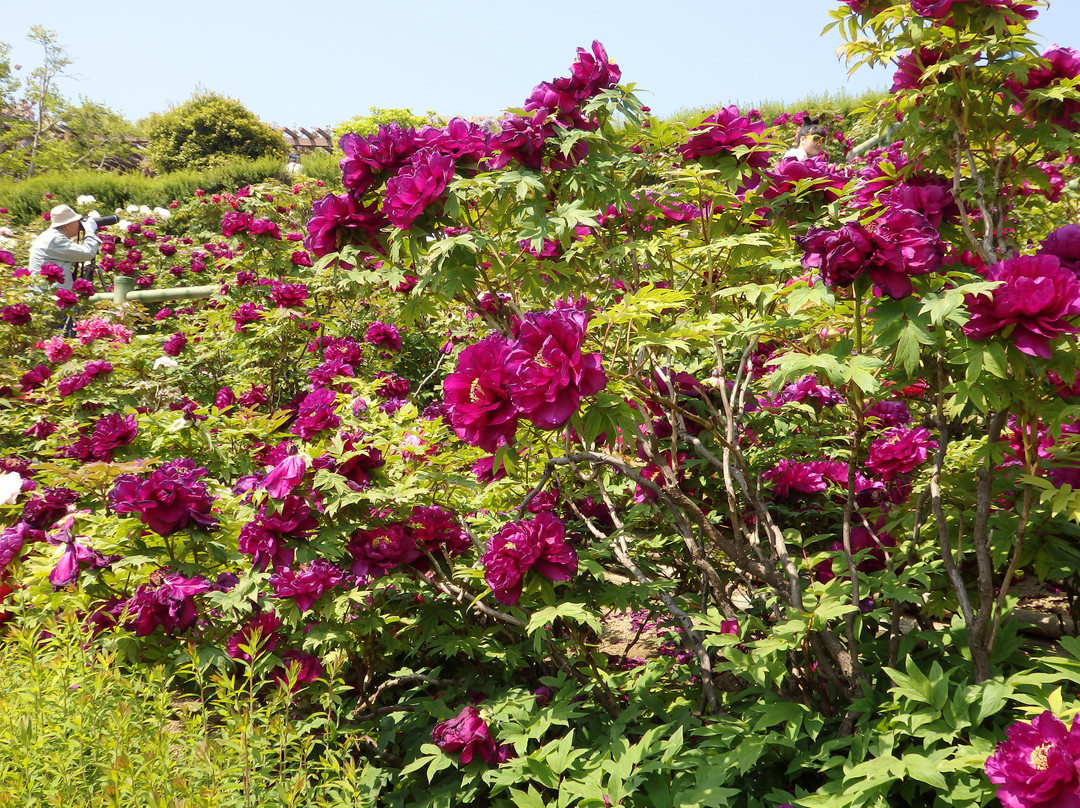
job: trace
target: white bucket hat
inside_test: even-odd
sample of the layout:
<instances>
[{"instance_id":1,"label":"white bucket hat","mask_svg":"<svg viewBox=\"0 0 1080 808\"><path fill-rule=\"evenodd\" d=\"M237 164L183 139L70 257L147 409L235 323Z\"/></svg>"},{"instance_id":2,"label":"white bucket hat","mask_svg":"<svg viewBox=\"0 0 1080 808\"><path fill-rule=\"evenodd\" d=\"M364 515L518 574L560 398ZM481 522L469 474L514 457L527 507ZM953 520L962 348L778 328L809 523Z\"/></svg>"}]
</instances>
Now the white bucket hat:
<instances>
[{"instance_id":1,"label":"white bucket hat","mask_svg":"<svg viewBox=\"0 0 1080 808\"><path fill-rule=\"evenodd\" d=\"M50 212L50 225L53 227L58 227L81 219L82 217L67 205L62 204L54 207Z\"/></svg>"}]
</instances>

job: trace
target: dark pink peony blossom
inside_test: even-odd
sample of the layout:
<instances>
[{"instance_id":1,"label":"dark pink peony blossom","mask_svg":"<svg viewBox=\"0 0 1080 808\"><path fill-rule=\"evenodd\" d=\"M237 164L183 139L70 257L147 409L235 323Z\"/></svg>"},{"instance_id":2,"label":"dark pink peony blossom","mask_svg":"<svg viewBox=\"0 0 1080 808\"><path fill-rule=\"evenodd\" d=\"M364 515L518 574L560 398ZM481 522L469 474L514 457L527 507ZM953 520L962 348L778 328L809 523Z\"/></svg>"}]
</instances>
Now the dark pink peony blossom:
<instances>
[{"instance_id":1,"label":"dark pink peony blossom","mask_svg":"<svg viewBox=\"0 0 1080 808\"><path fill-rule=\"evenodd\" d=\"M95 461L112 462L115 450L132 442L137 434L137 419L135 415L124 416L114 412L98 420L89 435L85 435L64 449L65 456L86 461Z\"/></svg>"},{"instance_id":2,"label":"dark pink peony blossom","mask_svg":"<svg viewBox=\"0 0 1080 808\"><path fill-rule=\"evenodd\" d=\"M14 326L19 326L28 324L31 320L32 311L28 304L21 303L18 303L5 306L0 310L0 320Z\"/></svg>"},{"instance_id":3,"label":"dark pink peony blossom","mask_svg":"<svg viewBox=\"0 0 1080 808\"><path fill-rule=\"evenodd\" d=\"M377 321L370 324L365 332L364 338L366 342L388 351L396 352L401 350L402 342L399 330L395 325Z\"/></svg>"},{"instance_id":4,"label":"dark pink peony blossom","mask_svg":"<svg viewBox=\"0 0 1080 808\"><path fill-rule=\"evenodd\" d=\"M72 375L61 379L57 384L57 391L62 397L66 397L90 384L94 379L84 372Z\"/></svg>"},{"instance_id":5,"label":"dark pink peony blossom","mask_svg":"<svg viewBox=\"0 0 1080 808\"><path fill-rule=\"evenodd\" d=\"M984 766L990 782L998 786L998 797L1005 808L1078 808L1080 804L1080 722L1074 718L1070 729L1050 712L1046 711L1029 722L1016 722L1006 730L1006 740L998 745Z\"/></svg>"},{"instance_id":6,"label":"dark pink peony blossom","mask_svg":"<svg viewBox=\"0 0 1080 808\"><path fill-rule=\"evenodd\" d=\"M1007 80L1006 86L1016 97L1021 107L1027 107L1029 115L1040 120L1047 120L1073 130L1077 125L1077 116L1080 112L1080 102L1070 99L1041 101L1033 107L1028 107L1029 98L1031 91L1044 89L1080 77L1080 52L1071 48L1053 47L1042 54L1042 58L1047 61L1047 65L1034 68L1027 73L1025 82L1021 83L1014 79Z\"/></svg>"},{"instance_id":7,"label":"dark pink peony blossom","mask_svg":"<svg viewBox=\"0 0 1080 808\"><path fill-rule=\"evenodd\" d=\"M161 536L167 536L192 524L207 528L216 524L216 518L210 513L214 498L209 491L206 483L199 479L208 472L204 467L196 467L193 460L185 458L168 462L146 476L126 474L117 477L108 495L109 504L116 513L136 513L141 522Z\"/></svg>"},{"instance_id":8,"label":"dark pink peony blossom","mask_svg":"<svg viewBox=\"0 0 1080 808\"><path fill-rule=\"evenodd\" d=\"M188 341L186 335L182 332L174 332L165 342L162 349L165 354L172 357L178 356L184 349Z\"/></svg>"},{"instance_id":9,"label":"dark pink peony blossom","mask_svg":"<svg viewBox=\"0 0 1080 808\"><path fill-rule=\"evenodd\" d=\"M917 211L926 217L930 224L936 228L946 221L956 221L959 217L959 209L954 199L949 181L941 177L926 175L919 175L900 182L880 195L880 200L889 207Z\"/></svg>"},{"instance_id":10,"label":"dark pink peony blossom","mask_svg":"<svg viewBox=\"0 0 1080 808\"><path fill-rule=\"evenodd\" d=\"M214 405L217 409L224 410L236 404L236 397L232 390L229 386L225 385L219 389L215 395Z\"/></svg>"},{"instance_id":11,"label":"dark pink peony blossom","mask_svg":"<svg viewBox=\"0 0 1080 808\"><path fill-rule=\"evenodd\" d=\"M385 574L397 567L415 561L421 554L416 538L410 527L404 524L391 524L379 528L358 531L350 539L346 548L354 560L351 569L354 574L366 578L375 578Z\"/></svg>"},{"instance_id":12,"label":"dark pink peony blossom","mask_svg":"<svg viewBox=\"0 0 1080 808\"><path fill-rule=\"evenodd\" d=\"M856 222L844 224L837 232L818 227L811 227L805 236L795 238L796 243L804 252L802 263L804 269L819 271L823 284L830 288L842 288L851 286L859 276L866 271L875 252L874 242L870 233L861 225Z\"/></svg>"},{"instance_id":13,"label":"dark pink peony blossom","mask_svg":"<svg viewBox=\"0 0 1080 808\"><path fill-rule=\"evenodd\" d=\"M793 490L802 493L817 493L824 492L828 487L821 468L815 462L798 462L782 458L775 466L763 473L762 478L773 482L773 492L780 497L788 497Z\"/></svg>"},{"instance_id":14,"label":"dark pink peony blossom","mask_svg":"<svg viewBox=\"0 0 1080 808\"><path fill-rule=\"evenodd\" d=\"M442 197L447 185L453 177L455 166L454 158L427 147L413 154L408 166L402 168L387 183L383 211L391 223L401 229L409 229L426 208Z\"/></svg>"},{"instance_id":15,"label":"dark pink peony blossom","mask_svg":"<svg viewBox=\"0 0 1080 808\"><path fill-rule=\"evenodd\" d=\"M764 172L770 183L763 193L763 198L771 200L782 194L795 192L797 183L813 182L812 189L828 202L836 201L839 197L839 193L847 183L849 179L838 167L830 164L823 153L802 161L793 158L782 159L772 171Z\"/></svg>"},{"instance_id":16,"label":"dark pink peony blossom","mask_svg":"<svg viewBox=\"0 0 1080 808\"><path fill-rule=\"evenodd\" d=\"M266 392L267 386L252 384L250 388L237 398L237 402L241 407L252 408L256 407L267 402L268 398Z\"/></svg>"},{"instance_id":17,"label":"dark pink peony blossom","mask_svg":"<svg viewBox=\"0 0 1080 808\"><path fill-rule=\"evenodd\" d=\"M262 318L263 308L251 302L243 303L230 315L235 324L235 331L241 332L245 330L246 325L256 322Z\"/></svg>"},{"instance_id":18,"label":"dark pink peony blossom","mask_svg":"<svg viewBox=\"0 0 1080 808\"><path fill-rule=\"evenodd\" d=\"M295 571L287 568L274 572L268 580L276 598L293 598L302 613L307 612L326 591L339 585L344 577L341 570L324 559L317 559Z\"/></svg>"},{"instance_id":19,"label":"dark pink peony blossom","mask_svg":"<svg viewBox=\"0 0 1080 808\"><path fill-rule=\"evenodd\" d=\"M64 280L64 271L60 266L54 263L46 263L42 265L39 273L42 278L52 283L62 283Z\"/></svg>"},{"instance_id":20,"label":"dark pink peony blossom","mask_svg":"<svg viewBox=\"0 0 1080 808\"><path fill-rule=\"evenodd\" d=\"M884 214L874 221L869 229L874 239L876 251L868 272L875 286L890 297L898 299L909 296L913 290L911 277L932 272L939 268L945 256L945 246L936 229L923 214L912 210L887 208Z\"/></svg>"},{"instance_id":21,"label":"dark pink peony blossom","mask_svg":"<svg viewBox=\"0 0 1080 808\"><path fill-rule=\"evenodd\" d=\"M480 125L458 118L452 118L444 128L427 127L418 134L418 141L425 147L433 148L439 152L450 156L459 164L479 163L491 154L491 133Z\"/></svg>"},{"instance_id":22,"label":"dark pink peony blossom","mask_svg":"<svg viewBox=\"0 0 1080 808\"><path fill-rule=\"evenodd\" d=\"M4 528L0 533L0 572L4 571L8 565L20 556L25 544L43 541L47 538L44 530L33 527L25 521L18 521L13 525Z\"/></svg>"},{"instance_id":23,"label":"dark pink peony blossom","mask_svg":"<svg viewBox=\"0 0 1080 808\"><path fill-rule=\"evenodd\" d=\"M532 568L551 581L567 581L577 572L578 562L576 551L567 543L564 523L551 513L542 513L533 518L507 524L490 539L481 560L485 571L485 580L492 589L495 599L506 605L515 605L520 598L526 573Z\"/></svg>"},{"instance_id":24,"label":"dark pink peony blossom","mask_svg":"<svg viewBox=\"0 0 1080 808\"><path fill-rule=\"evenodd\" d=\"M39 387L52 376L52 372L50 368L44 364L40 364L21 375L19 380L20 388L23 392L31 392ZM64 392L60 395L66 395Z\"/></svg>"},{"instance_id":25,"label":"dark pink peony blossom","mask_svg":"<svg viewBox=\"0 0 1080 808\"><path fill-rule=\"evenodd\" d=\"M228 211L223 216L221 230L222 235L226 237L231 237L249 231L253 218L252 214L235 211Z\"/></svg>"},{"instance_id":26,"label":"dark pink peony blossom","mask_svg":"<svg viewBox=\"0 0 1080 808\"><path fill-rule=\"evenodd\" d=\"M865 557L856 564L857 572L868 573L879 572L886 569L886 548L896 547L896 540L887 532L882 531L877 533L876 542L874 536L865 526L857 525L852 527L850 540L852 556L865 552ZM815 579L821 582L827 582L835 578L832 561L826 560L816 565L814 569ZM835 541L829 549L835 553L842 553L844 549L842 541ZM846 561L840 565L844 570L844 578L848 578Z\"/></svg>"},{"instance_id":27,"label":"dark pink peony blossom","mask_svg":"<svg viewBox=\"0 0 1080 808\"><path fill-rule=\"evenodd\" d=\"M895 94L903 90L918 89L923 86L923 74L928 69L946 58L943 52L933 48L923 47L901 54L897 59L897 69L894 75L891 93Z\"/></svg>"},{"instance_id":28,"label":"dark pink peony blossom","mask_svg":"<svg viewBox=\"0 0 1080 808\"><path fill-rule=\"evenodd\" d=\"M508 386L510 378L507 368L507 360L512 344L501 335L493 334L475 344L467 347L460 353L455 371L446 377L443 388L451 425L459 438L488 452L494 452L500 446L512 442L516 431L518 411L511 398Z\"/></svg>"},{"instance_id":29,"label":"dark pink peony blossom","mask_svg":"<svg viewBox=\"0 0 1080 808\"><path fill-rule=\"evenodd\" d=\"M249 232L255 235L265 235L275 240L281 240L282 237L277 223L265 218L256 218L249 224Z\"/></svg>"},{"instance_id":30,"label":"dark pink peony blossom","mask_svg":"<svg viewBox=\"0 0 1080 808\"><path fill-rule=\"evenodd\" d=\"M621 71L617 64L609 60L606 50L600 42L594 40L591 45L591 52L579 47L577 51L577 59L570 68L572 87L580 99L585 100L605 90L615 87L621 78Z\"/></svg>"},{"instance_id":31,"label":"dark pink peony blossom","mask_svg":"<svg viewBox=\"0 0 1080 808\"><path fill-rule=\"evenodd\" d=\"M930 451L937 448L937 442L930 438L929 430L924 428L909 429L901 425L885 430L882 437L870 444L866 466L869 471L880 476L883 481L891 481L899 475L908 473L926 461Z\"/></svg>"},{"instance_id":32,"label":"dark pink peony blossom","mask_svg":"<svg viewBox=\"0 0 1080 808\"><path fill-rule=\"evenodd\" d=\"M61 288L55 290L55 299L58 308L65 309L77 304L78 300L77 294L73 291Z\"/></svg>"},{"instance_id":33,"label":"dark pink peony blossom","mask_svg":"<svg viewBox=\"0 0 1080 808\"><path fill-rule=\"evenodd\" d=\"M1050 343L1065 334L1076 334L1080 330L1068 321L1080 313L1080 279L1062 266L1055 255L1014 256L987 269L986 280L1002 282L988 296L969 296L966 302L971 318L962 330L971 339L986 339L998 333L1011 339L1019 350L1030 355L1050 359L1053 354Z\"/></svg>"},{"instance_id":34,"label":"dark pink peony blossom","mask_svg":"<svg viewBox=\"0 0 1080 808\"><path fill-rule=\"evenodd\" d=\"M1031 4L1020 0L910 0L912 9L919 15L936 20L947 20L950 16L955 5L976 6L1010 11L1027 20L1033 20L1038 14Z\"/></svg>"},{"instance_id":35,"label":"dark pink peony blossom","mask_svg":"<svg viewBox=\"0 0 1080 808\"><path fill-rule=\"evenodd\" d=\"M86 363L83 371L91 380L101 375L106 375L112 373L114 367L106 360L91 360Z\"/></svg>"},{"instance_id":36,"label":"dark pink peony blossom","mask_svg":"<svg viewBox=\"0 0 1080 808\"><path fill-rule=\"evenodd\" d=\"M291 433L299 436L305 440L309 440L320 431L337 428L341 422L341 418L334 411L336 403L336 392L328 388L322 388L312 392L305 397L298 408L296 420L289 429Z\"/></svg>"},{"instance_id":37,"label":"dark pink peony blossom","mask_svg":"<svg viewBox=\"0 0 1080 808\"><path fill-rule=\"evenodd\" d=\"M198 616L194 596L210 590L210 583L200 575L190 579L176 573L170 573L164 568L152 574L149 583L140 585L133 596L126 602L125 607L131 617L132 626L137 636L147 636L160 625L168 635L183 632L194 624Z\"/></svg>"},{"instance_id":38,"label":"dark pink peony blossom","mask_svg":"<svg viewBox=\"0 0 1080 808\"><path fill-rule=\"evenodd\" d=\"M1051 255L1057 257L1061 266L1080 277L1080 224L1070 224L1059 228L1050 233L1042 242L1038 250L1038 255Z\"/></svg>"},{"instance_id":39,"label":"dark pink peony blossom","mask_svg":"<svg viewBox=\"0 0 1080 808\"><path fill-rule=\"evenodd\" d=\"M733 153L736 148L743 147L752 149L743 159L752 168L763 168L768 164L770 156L767 151L755 148L763 136L767 125L753 110L747 115L742 115L734 104L720 109L713 115L706 118L692 130L686 143L677 147L684 160L693 160L707 156Z\"/></svg>"},{"instance_id":40,"label":"dark pink peony blossom","mask_svg":"<svg viewBox=\"0 0 1080 808\"><path fill-rule=\"evenodd\" d=\"M56 424L44 419L40 419L32 426L23 432L24 435L32 437L38 440L43 440L56 432L58 428Z\"/></svg>"},{"instance_id":41,"label":"dark pink peony blossom","mask_svg":"<svg viewBox=\"0 0 1080 808\"><path fill-rule=\"evenodd\" d=\"M875 402L867 408L865 414L871 427L884 429L895 426L900 426L910 422L911 414L907 404L901 401L890 401L886 400Z\"/></svg>"},{"instance_id":42,"label":"dark pink peony blossom","mask_svg":"<svg viewBox=\"0 0 1080 808\"><path fill-rule=\"evenodd\" d=\"M304 497L289 494L274 506L261 505L255 519L242 527L238 536L238 548L241 553L252 556L252 567L262 572L270 563L277 570L289 567L294 563L294 548L283 545L286 539L305 540L318 528L318 521Z\"/></svg>"},{"instance_id":43,"label":"dark pink peony blossom","mask_svg":"<svg viewBox=\"0 0 1080 808\"><path fill-rule=\"evenodd\" d=\"M228 639L226 646L227 653L231 658L247 661L271 652L277 647L280 638L277 631L281 623L276 614L272 612L260 612L249 618L243 626Z\"/></svg>"},{"instance_id":44,"label":"dark pink peony blossom","mask_svg":"<svg viewBox=\"0 0 1080 808\"><path fill-rule=\"evenodd\" d=\"M426 506L415 506L409 519L409 525L412 529L416 540L433 554L437 555L444 552L451 557L460 555L473 546L469 537L456 521L453 514L438 505Z\"/></svg>"},{"instance_id":45,"label":"dark pink peony blossom","mask_svg":"<svg viewBox=\"0 0 1080 808\"><path fill-rule=\"evenodd\" d=\"M447 753L460 752L459 761L461 765L468 765L476 756L488 763L497 765L507 760L513 751L506 745L496 745L490 734L487 724L474 706L468 705L454 718L440 722L435 725L432 732L433 743L441 750Z\"/></svg>"},{"instance_id":46,"label":"dark pink peony blossom","mask_svg":"<svg viewBox=\"0 0 1080 808\"><path fill-rule=\"evenodd\" d=\"M348 192L339 196L330 194L313 204L313 215L307 224L308 234L303 246L318 258L337 251L343 244L356 243L366 246L378 246L377 235L390 222L378 208L377 201L365 206L356 195Z\"/></svg>"},{"instance_id":47,"label":"dark pink peony blossom","mask_svg":"<svg viewBox=\"0 0 1080 808\"><path fill-rule=\"evenodd\" d=\"M311 267L313 264L310 254L304 250L297 251L293 251L290 256L290 260L293 265L299 267Z\"/></svg>"},{"instance_id":48,"label":"dark pink peony blossom","mask_svg":"<svg viewBox=\"0 0 1080 808\"><path fill-rule=\"evenodd\" d=\"M14 266L15 261L15 257L12 252L4 250L0 250L0 264L4 264L8 266Z\"/></svg>"},{"instance_id":49,"label":"dark pink peony blossom","mask_svg":"<svg viewBox=\"0 0 1080 808\"><path fill-rule=\"evenodd\" d=\"M308 296L308 289L305 283L283 283L274 279L271 283L271 298L277 308L296 308L303 307Z\"/></svg>"},{"instance_id":50,"label":"dark pink peony blossom","mask_svg":"<svg viewBox=\"0 0 1080 808\"><path fill-rule=\"evenodd\" d=\"M303 457L296 455L289 455L277 464L262 480L261 487L265 489L272 498L281 499L288 495L303 479L306 472L306 463Z\"/></svg>"},{"instance_id":51,"label":"dark pink peony blossom","mask_svg":"<svg viewBox=\"0 0 1080 808\"><path fill-rule=\"evenodd\" d=\"M40 530L50 529L56 521L67 515L78 499L78 494L70 489L45 487L23 506L22 520L30 528Z\"/></svg>"},{"instance_id":52,"label":"dark pink peony blossom","mask_svg":"<svg viewBox=\"0 0 1080 808\"><path fill-rule=\"evenodd\" d=\"M510 376L508 387L513 402L522 416L539 428L555 429L564 425L579 408L582 397L595 394L606 386L607 378L602 368L600 353L581 354L588 320L586 313L576 308L561 308L549 312L528 314L521 321L518 328L517 339L506 358L506 365Z\"/></svg>"},{"instance_id":53,"label":"dark pink peony blossom","mask_svg":"<svg viewBox=\"0 0 1080 808\"><path fill-rule=\"evenodd\" d=\"M310 654L293 650L281 654L282 664L271 672L271 678L281 687L287 686L291 676L294 681L291 692L297 692L303 684L315 682L324 675L324 670L318 658Z\"/></svg>"},{"instance_id":54,"label":"dark pink peony blossom","mask_svg":"<svg viewBox=\"0 0 1080 808\"><path fill-rule=\"evenodd\" d=\"M354 133L344 134L338 142L345 156L340 162L343 186L360 194L377 183L380 173L394 171L405 165L417 149L417 132L411 128L406 128L395 122L380 126L374 135L363 137Z\"/></svg>"},{"instance_id":55,"label":"dark pink peony blossom","mask_svg":"<svg viewBox=\"0 0 1080 808\"><path fill-rule=\"evenodd\" d=\"M514 115L508 115L501 121L501 131L492 139L492 146L495 153L489 162L491 169L503 168L513 162L533 170L538 170L542 167L544 145L546 140L554 135L554 127L547 120L549 112L545 109L537 109L529 119Z\"/></svg>"}]
</instances>

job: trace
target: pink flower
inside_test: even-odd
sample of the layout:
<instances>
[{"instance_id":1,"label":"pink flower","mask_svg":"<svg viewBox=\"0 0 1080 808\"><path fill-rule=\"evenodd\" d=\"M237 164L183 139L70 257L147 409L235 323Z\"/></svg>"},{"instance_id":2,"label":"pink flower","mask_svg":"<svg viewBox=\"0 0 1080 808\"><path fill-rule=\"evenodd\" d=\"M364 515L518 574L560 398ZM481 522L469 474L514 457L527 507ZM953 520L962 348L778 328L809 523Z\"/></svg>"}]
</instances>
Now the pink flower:
<instances>
[{"instance_id":1,"label":"pink flower","mask_svg":"<svg viewBox=\"0 0 1080 808\"><path fill-rule=\"evenodd\" d=\"M274 467L264 478L261 485L273 499L281 499L290 493L294 487L302 481L306 471L306 463L302 456L296 455L289 455Z\"/></svg>"},{"instance_id":2,"label":"pink flower","mask_svg":"<svg viewBox=\"0 0 1080 808\"><path fill-rule=\"evenodd\" d=\"M78 296L74 291L62 288L55 291L55 297L58 308L63 309L73 306L78 302Z\"/></svg>"},{"instance_id":3,"label":"pink flower","mask_svg":"<svg viewBox=\"0 0 1080 808\"><path fill-rule=\"evenodd\" d=\"M378 577L401 565L413 562L422 555L413 532L406 524L391 524L379 528L359 531L352 536L346 548L353 558L352 572L356 575L368 578Z\"/></svg>"},{"instance_id":4,"label":"pink flower","mask_svg":"<svg viewBox=\"0 0 1080 808\"><path fill-rule=\"evenodd\" d=\"M768 165L769 155L765 150L755 148L766 130L766 123L757 117L755 110L744 116L734 104L720 109L713 115L706 118L691 132L687 142L677 147L685 161L699 159L705 156L732 154L736 148L745 147L752 150L742 159L751 167L760 169Z\"/></svg>"},{"instance_id":5,"label":"pink flower","mask_svg":"<svg viewBox=\"0 0 1080 808\"><path fill-rule=\"evenodd\" d=\"M945 246L936 229L923 214L913 210L888 208L869 228L875 242L875 252L869 273L875 286L891 297L898 299L906 297L913 292L911 276L926 274L935 270L941 265L945 254Z\"/></svg>"},{"instance_id":6,"label":"pink flower","mask_svg":"<svg viewBox=\"0 0 1080 808\"><path fill-rule=\"evenodd\" d=\"M383 210L390 223L401 229L409 229L426 208L441 197L454 172L455 164L453 157L428 148L416 152L407 167L403 168L387 182Z\"/></svg>"},{"instance_id":7,"label":"pink flower","mask_svg":"<svg viewBox=\"0 0 1080 808\"><path fill-rule=\"evenodd\" d=\"M506 357L506 367L510 377L508 386L513 403L522 415L539 428L556 429L564 425L579 408L582 397L597 393L606 386L607 378L602 368L600 353L581 354L588 320L585 312L575 308L560 308L549 312L526 315L519 325L517 339Z\"/></svg>"},{"instance_id":8,"label":"pink flower","mask_svg":"<svg viewBox=\"0 0 1080 808\"><path fill-rule=\"evenodd\" d=\"M447 376L444 382L444 393L452 428L459 438L488 452L494 452L499 446L512 442L516 431L518 411L511 398L508 386L510 378L506 364L512 343L499 335L492 334L479 342L463 349L459 355L455 371Z\"/></svg>"},{"instance_id":9,"label":"pink flower","mask_svg":"<svg viewBox=\"0 0 1080 808\"><path fill-rule=\"evenodd\" d=\"M432 732L433 743L441 750L448 753L460 752L459 761L461 765L466 765L472 761L474 757L479 757L487 763L497 765L507 760L511 754L511 748L505 745L497 746L491 736L487 725L475 707L470 705L463 708L455 718L440 722L435 725Z\"/></svg>"},{"instance_id":10,"label":"pink flower","mask_svg":"<svg viewBox=\"0 0 1080 808\"><path fill-rule=\"evenodd\" d=\"M389 351L396 352L401 350L402 344L400 333L395 325L376 321L370 324L365 332L364 338L366 342Z\"/></svg>"},{"instance_id":11,"label":"pink flower","mask_svg":"<svg viewBox=\"0 0 1080 808\"><path fill-rule=\"evenodd\" d=\"M870 233L861 225L856 222L844 224L837 232L818 227L811 227L805 236L795 238L796 243L804 252L802 263L803 268L808 270L817 269L820 273L824 285L830 288L842 288L851 286L860 275L867 269L875 251L873 239Z\"/></svg>"},{"instance_id":12,"label":"pink flower","mask_svg":"<svg viewBox=\"0 0 1080 808\"><path fill-rule=\"evenodd\" d=\"M165 354L171 357L176 357L182 352L188 341L186 335L182 332L174 332L165 342L162 349Z\"/></svg>"},{"instance_id":13,"label":"pink flower","mask_svg":"<svg viewBox=\"0 0 1080 808\"><path fill-rule=\"evenodd\" d=\"M986 761L985 768L988 779L998 787L998 797L1005 808L1078 808L1080 804L1080 723L1074 718L1070 730L1048 710L1029 722L1016 722L1006 730L1007 738Z\"/></svg>"},{"instance_id":14,"label":"pink flower","mask_svg":"<svg viewBox=\"0 0 1080 808\"><path fill-rule=\"evenodd\" d=\"M242 332L249 323L256 322L262 318L262 308L251 302L243 303L230 315L235 324L235 331Z\"/></svg>"},{"instance_id":15,"label":"pink flower","mask_svg":"<svg viewBox=\"0 0 1080 808\"><path fill-rule=\"evenodd\" d=\"M1042 242L1038 251L1038 255L1052 255L1057 257L1062 267L1072 272L1080 278L1080 224L1070 224L1059 228L1050 233Z\"/></svg>"},{"instance_id":16,"label":"pink flower","mask_svg":"<svg viewBox=\"0 0 1080 808\"><path fill-rule=\"evenodd\" d=\"M162 536L167 536L192 524L208 528L216 524L216 518L210 513L214 498L209 491L206 483L199 479L208 472L204 467L196 467L193 460L184 458L168 462L146 476L127 474L117 477L108 495L109 506L117 513L134 513L147 527Z\"/></svg>"},{"instance_id":17,"label":"pink flower","mask_svg":"<svg viewBox=\"0 0 1080 808\"><path fill-rule=\"evenodd\" d=\"M302 283L287 284L276 280L271 283L272 290L271 297L275 305L279 308L298 308L303 306L308 296L308 287Z\"/></svg>"},{"instance_id":18,"label":"pink flower","mask_svg":"<svg viewBox=\"0 0 1080 808\"><path fill-rule=\"evenodd\" d=\"M299 436L305 440L309 440L317 433L326 429L333 429L340 425L342 419L335 414L336 394L334 390L326 388L321 388L307 395L300 405L296 420L290 428L290 432Z\"/></svg>"},{"instance_id":19,"label":"pink flower","mask_svg":"<svg viewBox=\"0 0 1080 808\"><path fill-rule=\"evenodd\" d=\"M0 311L0 320L15 326L27 325L31 320L32 311L28 304L21 303L17 303L5 306Z\"/></svg>"},{"instance_id":20,"label":"pink flower","mask_svg":"<svg viewBox=\"0 0 1080 808\"><path fill-rule=\"evenodd\" d=\"M344 134L338 142L345 156L340 162L343 185L348 189L353 189L361 194L375 183L379 174L385 171L395 171L406 164L417 148L417 132L411 128L406 128L395 122L380 126L374 135L363 137L354 133Z\"/></svg>"},{"instance_id":21,"label":"pink flower","mask_svg":"<svg viewBox=\"0 0 1080 808\"><path fill-rule=\"evenodd\" d=\"M344 577L342 571L328 561L321 558L301 567L297 572L287 568L274 572L268 580L277 598L293 598L302 613L307 612L326 591L339 585Z\"/></svg>"},{"instance_id":22,"label":"pink flower","mask_svg":"<svg viewBox=\"0 0 1080 808\"><path fill-rule=\"evenodd\" d=\"M262 612L254 615L234 634L228 640L226 646L227 653L231 658L249 661L256 657L269 653L277 647L279 640L277 630L280 626L280 619L272 612Z\"/></svg>"},{"instance_id":23,"label":"pink flower","mask_svg":"<svg viewBox=\"0 0 1080 808\"><path fill-rule=\"evenodd\" d=\"M876 440L870 445L866 467L887 482L902 474L910 472L926 461L930 450L937 448L937 442L931 439L929 430L925 428L909 429L901 425L886 430L880 439Z\"/></svg>"},{"instance_id":24,"label":"pink flower","mask_svg":"<svg viewBox=\"0 0 1080 808\"><path fill-rule=\"evenodd\" d=\"M1012 340L1021 352L1047 359L1052 358L1051 342L1065 335L1080 331L1068 321L1080 313L1080 280L1070 271L1062 267L1055 254L1032 256L1016 256L1000 262L986 271L986 280L1002 282L988 296L969 296L966 301L971 318L962 330L971 339L986 339L996 334L1002 334Z\"/></svg>"},{"instance_id":25,"label":"pink flower","mask_svg":"<svg viewBox=\"0 0 1080 808\"><path fill-rule=\"evenodd\" d=\"M386 217L375 202L365 206L353 192L347 192L339 196L330 194L313 204L313 217L307 222L308 235L304 242L304 247L315 256L320 257L335 252L344 244L355 243L367 246L374 246L378 244L377 238L379 231L389 223Z\"/></svg>"},{"instance_id":26,"label":"pink flower","mask_svg":"<svg viewBox=\"0 0 1080 808\"><path fill-rule=\"evenodd\" d=\"M534 518L507 524L489 540L486 551L481 560L485 570L485 579L499 602L508 605L516 604L520 598L525 574L532 568L551 581L567 581L577 572L578 561L576 553L566 540L564 523L557 517L545 511Z\"/></svg>"},{"instance_id":27,"label":"pink flower","mask_svg":"<svg viewBox=\"0 0 1080 808\"><path fill-rule=\"evenodd\" d=\"M210 589L209 581L200 576L189 579L175 573L168 573L165 567L151 574L149 583L140 585L124 606L131 616L135 633L139 636L150 635L160 624L168 634L181 632L192 626L197 618L197 609L193 597Z\"/></svg>"}]
</instances>

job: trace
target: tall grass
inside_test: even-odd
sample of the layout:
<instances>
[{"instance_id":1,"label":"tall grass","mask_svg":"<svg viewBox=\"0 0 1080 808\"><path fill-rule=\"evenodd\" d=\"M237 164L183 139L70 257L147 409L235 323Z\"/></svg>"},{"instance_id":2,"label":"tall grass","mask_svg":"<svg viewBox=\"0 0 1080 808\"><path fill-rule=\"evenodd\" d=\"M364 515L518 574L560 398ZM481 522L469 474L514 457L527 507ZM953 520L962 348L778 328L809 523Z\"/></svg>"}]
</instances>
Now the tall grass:
<instances>
[{"instance_id":1,"label":"tall grass","mask_svg":"<svg viewBox=\"0 0 1080 808\"><path fill-rule=\"evenodd\" d=\"M0 808L27 806L206 808L374 805L375 796L368 787L385 776L356 753L355 739L340 730L336 709L342 685L315 684L315 701L306 703L301 720L288 687L278 687L247 665L239 674L213 674L193 664L181 673L188 686L185 694L172 689L160 667L124 668L114 652L91 647L73 618L58 623L16 625L0 643L0 675L5 683L0 692Z\"/></svg>"}]
</instances>

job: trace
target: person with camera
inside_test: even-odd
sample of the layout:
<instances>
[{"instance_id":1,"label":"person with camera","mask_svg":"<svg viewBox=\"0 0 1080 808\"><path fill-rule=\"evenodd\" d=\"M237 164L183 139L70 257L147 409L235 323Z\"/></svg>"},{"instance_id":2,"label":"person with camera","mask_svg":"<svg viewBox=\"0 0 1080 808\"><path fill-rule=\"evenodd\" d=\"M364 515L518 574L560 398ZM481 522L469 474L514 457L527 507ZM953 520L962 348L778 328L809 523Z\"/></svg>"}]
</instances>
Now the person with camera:
<instances>
[{"instance_id":1,"label":"person with camera","mask_svg":"<svg viewBox=\"0 0 1080 808\"><path fill-rule=\"evenodd\" d=\"M56 264L63 270L64 280L57 287L71 290L73 282L72 265L92 260L98 252L101 242L97 235L98 222L90 218L84 219L68 205L59 205L50 210L50 227L36 237L30 248L30 269L33 274L39 275L44 264ZM81 244L75 240L81 229L86 236Z\"/></svg>"}]
</instances>

